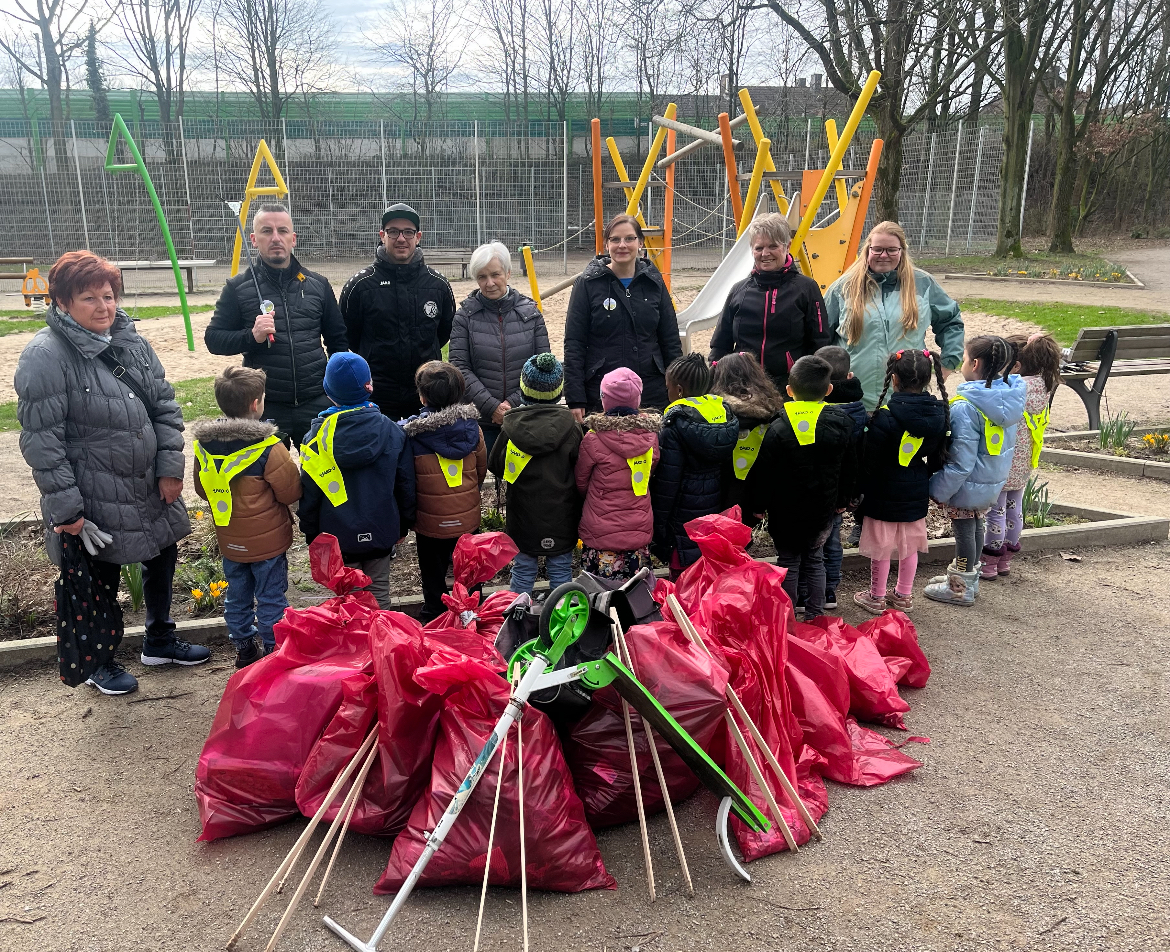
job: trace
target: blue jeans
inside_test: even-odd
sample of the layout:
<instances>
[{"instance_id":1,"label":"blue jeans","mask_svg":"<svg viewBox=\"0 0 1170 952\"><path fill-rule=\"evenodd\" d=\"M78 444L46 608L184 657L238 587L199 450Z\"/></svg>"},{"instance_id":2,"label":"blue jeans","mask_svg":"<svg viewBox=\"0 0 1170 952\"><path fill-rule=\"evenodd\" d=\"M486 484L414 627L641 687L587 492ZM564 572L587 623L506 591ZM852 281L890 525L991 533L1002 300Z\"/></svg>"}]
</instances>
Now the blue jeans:
<instances>
[{"instance_id":1,"label":"blue jeans","mask_svg":"<svg viewBox=\"0 0 1170 952\"><path fill-rule=\"evenodd\" d=\"M515 593L531 593L537 578L538 570L538 557L519 552L513 560L510 590ZM559 555L546 557L546 572L551 590L564 583L572 580L572 563L573 549Z\"/></svg>"},{"instance_id":2,"label":"blue jeans","mask_svg":"<svg viewBox=\"0 0 1170 952\"><path fill-rule=\"evenodd\" d=\"M282 554L271 559L250 563L239 563L223 558L223 572L228 584L224 605L224 613L230 639L237 644L244 642L259 633L266 648L275 647L273 628L288 607L286 596L288 569L286 555Z\"/></svg>"},{"instance_id":3,"label":"blue jeans","mask_svg":"<svg viewBox=\"0 0 1170 952\"><path fill-rule=\"evenodd\" d=\"M843 514L836 514L830 533L823 546L823 558L825 574L825 592L831 591L835 593L840 584L843 558L843 547L841 539L841 530ZM798 604L807 605L808 585L806 578L802 576L799 585L799 599Z\"/></svg>"}]
</instances>

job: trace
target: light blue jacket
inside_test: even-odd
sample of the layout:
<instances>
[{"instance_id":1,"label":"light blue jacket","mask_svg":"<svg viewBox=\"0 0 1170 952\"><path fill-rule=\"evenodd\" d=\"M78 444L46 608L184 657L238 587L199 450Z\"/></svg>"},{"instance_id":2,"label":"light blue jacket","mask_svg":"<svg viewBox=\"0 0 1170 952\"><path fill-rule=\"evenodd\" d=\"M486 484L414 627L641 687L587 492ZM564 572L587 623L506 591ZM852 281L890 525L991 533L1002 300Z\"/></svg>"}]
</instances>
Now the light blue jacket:
<instances>
[{"instance_id":1,"label":"light blue jacket","mask_svg":"<svg viewBox=\"0 0 1170 952\"><path fill-rule=\"evenodd\" d=\"M950 403L950 437L947 465L930 479L930 498L952 507L982 511L990 508L996 501L1007 479L1013 458L1017 426L1022 418L1027 392L1026 385L1020 376L1012 375L1006 383L997 378L989 389L982 380L962 382L955 395L967 398ZM991 456L986 445L984 417L1004 429L1004 447L998 456Z\"/></svg>"},{"instance_id":2,"label":"light blue jacket","mask_svg":"<svg viewBox=\"0 0 1170 952\"><path fill-rule=\"evenodd\" d=\"M861 338L850 346L840 331L847 317L842 278L833 283L824 295L832 343L848 350L851 361L851 372L862 382L864 407L872 412L876 407L883 385L888 355L902 349L924 349L927 326L933 331L945 368L956 369L962 362L964 343L964 327L958 303L948 296L929 273L915 268L915 282L919 316L918 326L907 334L903 331L900 293L896 271L883 276L874 275L879 284L878 292L866 310Z\"/></svg>"}]
</instances>

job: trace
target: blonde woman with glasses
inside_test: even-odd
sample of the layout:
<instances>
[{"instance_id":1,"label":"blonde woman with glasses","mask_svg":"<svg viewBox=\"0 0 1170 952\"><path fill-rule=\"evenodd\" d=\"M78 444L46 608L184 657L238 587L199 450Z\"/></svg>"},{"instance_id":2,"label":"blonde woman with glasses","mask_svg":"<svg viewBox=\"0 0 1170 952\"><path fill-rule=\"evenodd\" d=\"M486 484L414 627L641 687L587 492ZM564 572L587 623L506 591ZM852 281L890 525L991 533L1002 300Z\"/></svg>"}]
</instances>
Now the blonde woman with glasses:
<instances>
[{"instance_id":1,"label":"blonde woman with glasses","mask_svg":"<svg viewBox=\"0 0 1170 952\"><path fill-rule=\"evenodd\" d=\"M829 288L824 298L834 343L849 351L852 374L861 381L866 410L875 410L882 389L888 356L900 350L925 350L927 326L932 330L946 373L956 370L963 362L964 328L959 306L928 273L914 267L903 228L895 222L886 221L876 224L863 243L856 261Z\"/></svg>"}]
</instances>

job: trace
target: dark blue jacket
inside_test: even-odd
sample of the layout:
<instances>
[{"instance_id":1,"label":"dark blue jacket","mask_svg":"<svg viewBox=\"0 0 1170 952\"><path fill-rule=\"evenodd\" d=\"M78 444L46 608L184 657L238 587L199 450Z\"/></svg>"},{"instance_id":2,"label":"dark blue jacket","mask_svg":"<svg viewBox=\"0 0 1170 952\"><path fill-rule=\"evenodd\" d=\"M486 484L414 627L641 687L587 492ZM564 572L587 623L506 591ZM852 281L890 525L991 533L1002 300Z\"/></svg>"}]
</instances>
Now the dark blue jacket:
<instances>
[{"instance_id":1,"label":"dark blue jacket","mask_svg":"<svg viewBox=\"0 0 1170 952\"><path fill-rule=\"evenodd\" d=\"M866 427L869 420L869 414L864 405L862 384L857 377L832 380L833 391L826 397L826 403L833 405L847 414L853 423L853 447L855 456L859 462ZM856 485L843 487L850 499L855 499L859 494L860 488Z\"/></svg>"},{"instance_id":2,"label":"dark blue jacket","mask_svg":"<svg viewBox=\"0 0 1170 952\"><path fill-rule=\"evenodd\" d=\"M309 543L322 531L336 535L345 559L372 559L387 555L414 522L416 506L414 459L408 450L406 434L398 424L383 416L375 405L343 413L336 423L333 450L345 483L347 502L335 508L310 476L302 472L303 494L298 513L301 527ZM305 441L314 438L329 411L315 418Z\"/></svg>"},{"instance_id":3,"label":"dark blue jacket","mask_svg":"<svg viewBox=\"0 0 1170 952\"><path fill-rule=\"evenodd\" d=\"M664 562L669 561L672 551L678 549L680 565L689 565L700 556L699 549L686 533L684 525L692 519L720 511L723 493L723 475L728 468L739 436L739 421L728 409L726 423L709 423L697 409L683 404L667 410L659 436L661 457L651 483L650 492L654 514L653 553Z\"/></svg>"},{"instance_id":4,"label":"dark blue jacket","mask_svg":"<svg viewBox=\"0 0 1170 952\"><path fill-rule=\"evenodd\" d=\"M931 393L894 393L888 397L885 407L876 410L866 432L861 467L860 487L864 497L858 511L866 517L888 522L913 522L926 517L929 506L929 479L932 474L942 468L946 443L947 417L945 404ZM907 467L899 464L899 452L903 433L924 439L920 449Z\"/></svg>"}]
</instances>

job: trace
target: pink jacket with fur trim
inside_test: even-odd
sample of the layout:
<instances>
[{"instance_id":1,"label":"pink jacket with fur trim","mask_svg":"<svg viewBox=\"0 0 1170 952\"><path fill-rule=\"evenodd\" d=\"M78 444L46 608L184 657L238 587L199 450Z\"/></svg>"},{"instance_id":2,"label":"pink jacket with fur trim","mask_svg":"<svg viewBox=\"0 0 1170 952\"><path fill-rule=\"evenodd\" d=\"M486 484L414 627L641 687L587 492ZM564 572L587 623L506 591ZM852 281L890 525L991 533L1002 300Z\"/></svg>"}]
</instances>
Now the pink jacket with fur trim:
<instances>
[{"instance_id":1,"label":"pink jacket with fur trim","mask_svg":"<svg viewBox=\"0 0 1170 952\"><path fill-rule=\"evenodd\" d=\"M658 433L662 425L662 415L652 412L641 412L636 415L620 416L592 415L584 421L589 430L582 442L575 472L577 486L585 500L578 534L586 546L600 550L631 551L649 545L653 535L653 514L649 492L640 496L635 495L631 467L627 461L652 449L652 470L660 459Z\"/></svg>"}]
</instances>

